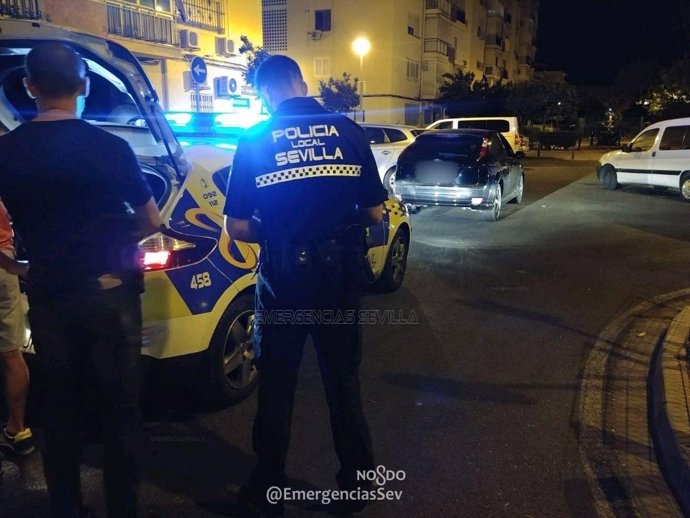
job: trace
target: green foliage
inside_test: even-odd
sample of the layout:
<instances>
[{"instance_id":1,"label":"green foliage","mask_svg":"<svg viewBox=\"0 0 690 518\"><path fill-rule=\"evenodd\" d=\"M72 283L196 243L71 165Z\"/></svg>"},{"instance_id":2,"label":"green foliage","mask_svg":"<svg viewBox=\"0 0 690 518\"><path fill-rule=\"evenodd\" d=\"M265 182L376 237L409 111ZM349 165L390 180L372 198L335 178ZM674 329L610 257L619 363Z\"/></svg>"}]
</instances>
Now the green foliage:
<instances>
[{"instance_id":1,"label":"green foliage","mask_svg":"<svg viewBox=\"0 0 690 518\"><path fill-rule=\"evenodd\" d=\"M357 89L359 80L356 78L351 78L350 74L343 73L342 79L336 79L330 77L327 82L319 81L319 92L322 99L324 108L331 112L346 113L350 111L359 104L360 101Z\"/></svg>"},{"instance_id":2,"label":"green foliage","mask_svg":"<svg viewBox=\"0 0 690 518\"><path fill-rule=\"evenodd\" d=\"M437 102L444 106L447 116L452 117L467 116L465 117L480 116L505 115L504 110L505 99L507 86L499 82L491 86L485 76L479 80L475 80L475 74L470 72L457 71L453 74L447 73L443 75L444 82L439 88L439 95Z\"/></svg>"},{"instance_id":3,"label":"green foliage","mask_svg":"<svg viewBox=\"0 0 690 518\"><path fill-rule=\"evenodd\" d=\"M690 69L690 58L685 58L674 63L661 72L661 81L654 85L639 103L646 107L652 117L659 120L690 116Z\"/></svg>"},{"instance_id":4,"label":"green foliage","mask_svg":"<svg viewBox=\"0 0 690 518\"><path fill-rule=\"evenodd\" d=\"M578 105L576 89L567 83L543 81L527 81L514 84L508 89L506 105L510 113L514 114L524 121L543 122L550 120L558 122L572 121L576 118Z\"/></svg>"},{"instance_id":5,"label":"green foliage","mask_svg":"<svg viewBox=\"0 0 690 518\"><path fill-rule=\"evenodd\" d=\"M270 56L269 52L265 50L262 46L254 45L246 35L241 35L240 38L242 44L239 49L240 54L247 54L247 69L243 74L246 82L253 86L254 84L254 75L256 70L261 63Z\"/></svg>"}]
</instances>

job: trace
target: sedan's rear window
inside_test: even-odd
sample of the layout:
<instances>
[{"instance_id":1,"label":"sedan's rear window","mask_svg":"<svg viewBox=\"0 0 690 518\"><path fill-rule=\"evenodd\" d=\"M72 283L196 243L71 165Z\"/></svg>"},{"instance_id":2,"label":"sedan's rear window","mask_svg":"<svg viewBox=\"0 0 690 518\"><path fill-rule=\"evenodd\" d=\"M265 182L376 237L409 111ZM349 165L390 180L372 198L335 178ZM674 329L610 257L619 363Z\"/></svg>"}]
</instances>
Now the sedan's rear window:
<instances>
[{"instance_id":1,"label":"sedan's rear window","mask_svg":"<svg viewBox=\"0 0 690 518\"><path fill-rule=\"evenodd\" d=\"M464 162L475 161L479 158L479 154L483 139L481 136L473 135L460 135L454 134L442 135L438 135L430 133L426 133L417 137L416 141L405 150L399 160L413 162L423 160L446 160L458 162Z\"/></svg>"}]
</instances>

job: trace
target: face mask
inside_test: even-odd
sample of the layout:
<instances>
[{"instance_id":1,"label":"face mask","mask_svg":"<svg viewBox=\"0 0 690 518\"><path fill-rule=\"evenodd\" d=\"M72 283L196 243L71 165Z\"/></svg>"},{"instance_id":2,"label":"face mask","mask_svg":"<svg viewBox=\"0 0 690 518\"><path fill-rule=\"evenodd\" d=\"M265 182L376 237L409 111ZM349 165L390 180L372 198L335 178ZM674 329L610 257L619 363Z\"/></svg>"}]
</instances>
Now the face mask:
<instances>
[{"instance_id":1,"label":"face mask","mask_svg":"<svg viewBox=\"0 0 690 518\"><path fill-rule=\"evenodd\" d=\"M77 118L81 118L83 112L85 108L86 97L83 95L81 95L77 97L76 102L76 114Z\"/></svg>"}]
</instances>

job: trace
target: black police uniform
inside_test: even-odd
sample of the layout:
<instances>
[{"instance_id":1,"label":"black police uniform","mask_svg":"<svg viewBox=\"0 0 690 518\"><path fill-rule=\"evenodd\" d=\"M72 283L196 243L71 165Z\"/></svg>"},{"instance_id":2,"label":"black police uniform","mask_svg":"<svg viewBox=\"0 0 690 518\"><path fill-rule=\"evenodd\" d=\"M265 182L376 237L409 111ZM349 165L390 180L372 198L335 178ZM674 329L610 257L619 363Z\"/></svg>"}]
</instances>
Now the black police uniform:
<instances>
[{"instance_id":1,"label":"black police uniform","mask_svg":"<svg viewBox=\"0 0 690 518\"><path fill-rule=\"evenodd\" d=\"M233 218L248 219L257 213L261 219L261 257L255 304L257 311L254 332L254 345L258 353L257 366L260 372L259 401L253 433L253 443L258 462L250 483L260 494L265 487L285 485L284 473L297 375L307 334L311 335L317 353L329 409L335 448L342 467L336 477L341 489L357 488L356 471L374 468L370 435L361 405L358 369L361 359L361 337L357 319L361 289L357 261L364 258L365 248L358 232L349 233L344 230L356 223L356 208L379 206L388 197L377 173L376 164L363 130L346 116L326 112L315 99L300 97L284 101L269 120L248 130L240 140L233 164L224 213Z\"/></svg>"}]
</instances>

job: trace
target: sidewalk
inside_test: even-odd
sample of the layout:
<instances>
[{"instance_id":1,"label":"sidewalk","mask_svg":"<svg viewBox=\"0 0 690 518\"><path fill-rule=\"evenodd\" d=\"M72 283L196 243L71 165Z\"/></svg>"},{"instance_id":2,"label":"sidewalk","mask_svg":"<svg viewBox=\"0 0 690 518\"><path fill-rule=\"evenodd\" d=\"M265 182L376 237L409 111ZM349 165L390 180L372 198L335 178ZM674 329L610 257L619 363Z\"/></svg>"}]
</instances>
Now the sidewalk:
<instances>
[{"instance_id":1,"label":"sidewalk","mask_svg":"<svg viewBox=\"0 0 690 518\"><path fill-rule=\"evenodd\" d=\"M677 517L690 516L690 384L688 379L687 342L690 331L690 288L671 293L641 304L615 320L600 334L584 367L578 405L578 434L585 466L588 471L600 516Z\"/></svg>"},{"instance_id":2,"label":"sidewalk","mask_svg":"<svg viewBox=\"0 0 690 518\"><path fill-rule=\"evenodd\" d=\"M526 153L526 159L555 158L565 160L575 160L598 161L601 156L609 151L620 148L608 147L590 147L588 142L583 142L580 150L575 149L574 151L570 149L562 150L543 150L531 149Z\"/></svg>"}]
</instances>

